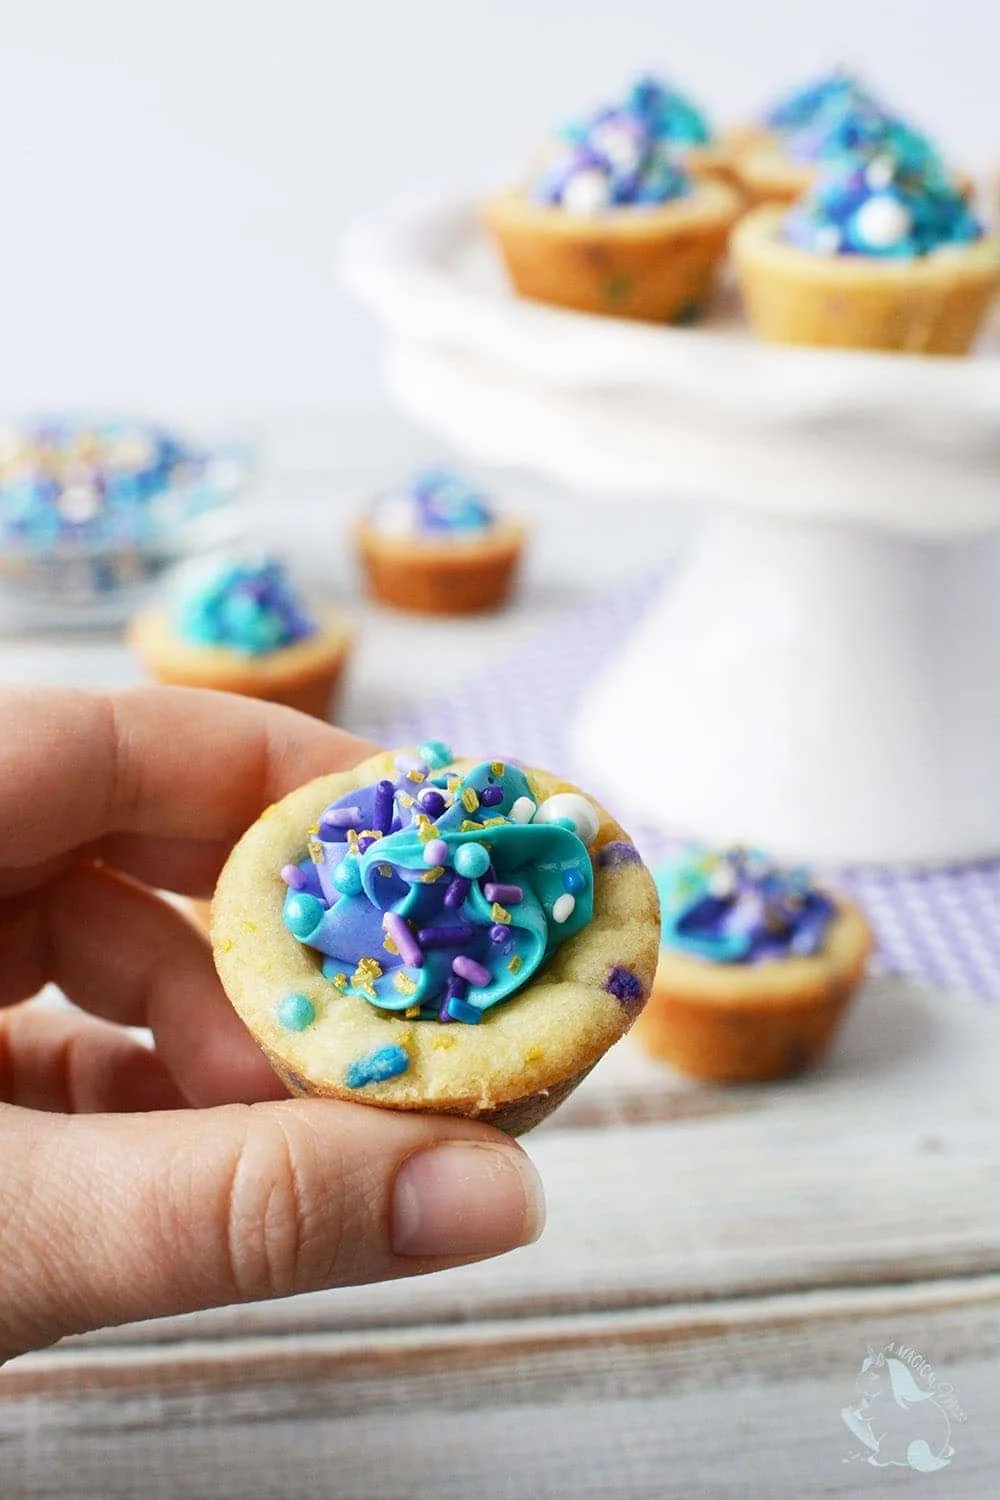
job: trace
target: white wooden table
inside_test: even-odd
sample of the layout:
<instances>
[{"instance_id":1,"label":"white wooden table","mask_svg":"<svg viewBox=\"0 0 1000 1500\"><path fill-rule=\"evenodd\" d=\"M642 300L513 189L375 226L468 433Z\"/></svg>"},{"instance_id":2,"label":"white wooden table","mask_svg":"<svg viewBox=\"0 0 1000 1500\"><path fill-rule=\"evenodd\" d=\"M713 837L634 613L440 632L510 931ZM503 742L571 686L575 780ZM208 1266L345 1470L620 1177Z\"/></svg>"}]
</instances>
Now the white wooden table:
<instances>
[{"instance_id":1,"label":"white wooden table","mask_svg":"<svg viewBox=\"0 0 1000 1500\"><path fill-rule=\"evenodd\" d=\"M229 1309L96 1334L14 1362L0 1376L0 1495L5 1500L126 1500L250 1500L403 1500L407 1497L730 1497L871 1496L897 1486L959 1500L1000 1494L1000 1012L982 1002L891 980L866 985L831 1057L809 1080L767 1088L723 1092L687 1084L643 1057L628 1041L612 1052L564 1107L526 1141L547 1183L550 1222L541 1242L502 1259L406 1283L326 1293L265 1306ZM417 695L452 685L488 639L504 646L620 568L622 575L676 538L677 521L611 520L618 548L608 565L609 524L597 510L577 514L573 557L558 507L531 495L539 544L520 613L460 631L431 622L419 627L430 650L409 653L428 673L403 689ZM869 1465L843 1421L864 1356L890 1341L921 1352L968 1419L951 1418L951 1465L933 1475ZM7 639L0 640L0 676L99 682L128 680L133 669L114 642ZM370 614L347 719L365 708L365 694L399 691L392 649L411 624ZM321 458L309 472L273 469L306 506L357 490L362 469L348 473L318 441ZM349 593L346 565L332 524L328 566ZM413 440L396 434L395 461Z\"/></svg>"}]
</instances>

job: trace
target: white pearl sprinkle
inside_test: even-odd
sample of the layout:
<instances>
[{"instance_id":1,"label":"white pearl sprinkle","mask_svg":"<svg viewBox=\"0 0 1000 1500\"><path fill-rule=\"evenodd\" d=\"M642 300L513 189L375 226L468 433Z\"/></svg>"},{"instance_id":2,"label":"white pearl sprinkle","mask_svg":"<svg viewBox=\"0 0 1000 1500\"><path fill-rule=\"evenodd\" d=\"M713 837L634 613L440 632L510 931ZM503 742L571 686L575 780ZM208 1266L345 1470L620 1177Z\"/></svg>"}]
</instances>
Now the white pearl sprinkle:
<instances>
[{"instance_id":1,"label":"white pearl sprinkle","mask_svg":"<svg viewBox=\"0 0 1000 1500\"><path fill-rule=\"evenodd\" d=\"M864 174L866 182L871 189L878 191L887 188L892 181L894 173L894 165L891 157L882 156L873 158L866 168Z\"/></svg>"},{"instance_id":2,"label":"white pearl sprinkle","mask_svg":"<svg viewBox=\"0 0 1000 1500\"><path fill-rule=\"evenodd\" d=\"M528 797L522 796L515 800L511 807L509 814L510 819L515 823L524 824L531 822L536 812L536 803Z\"/></svg>"},{"instance_id":3,"label":"white pearl sprinkle","mask_svg":"<svg viewBox=\"0 0 1000 1500\"><path fill-rule=\"evenodd\" d=\"M576 903L575 898L571 893L564 893L558 897L553 905L552 914L554 921L558 924L564 924L574 912Z\"/></svg>"},{"instance_id":4,"label":"white pearl sprinkle","mask_svg":"<svg viewBox=\"0 0 1000 1500\"><path fill-rule=\"evenodd\" d=\"M855 232L862 243L875 249L889 248L906 238L912 226L912 217L904 204L886 194L869 198L857 211L854 217Z\"/></svg>"},{"instance_id":5,"label":"white pearl sprinkle","mask_svg":"<svg viewBox=\"0 0 1000 1500\"><path fill-rule=\"evenodd\" d=\"M589 217L601 213L609 204L610 194L608 180L602 172L588 167L576 173L565 182L561 195L561 203L564 210L575 215Z\"/></svg>"},{"instance_id":6,"label":"white pearl sprinkle","mask_svg":"<svg viewBox=\"0 0 1000 1500\"><path fill-rule=\"evenodd\" d=\"M588 848L596 837L599 825L596 813L591 803L579 793L562 792L548 797L540 804L533 818L534 823L549 823L561 818L571 821L578 836Z\"/></svg>"}]
</instances>

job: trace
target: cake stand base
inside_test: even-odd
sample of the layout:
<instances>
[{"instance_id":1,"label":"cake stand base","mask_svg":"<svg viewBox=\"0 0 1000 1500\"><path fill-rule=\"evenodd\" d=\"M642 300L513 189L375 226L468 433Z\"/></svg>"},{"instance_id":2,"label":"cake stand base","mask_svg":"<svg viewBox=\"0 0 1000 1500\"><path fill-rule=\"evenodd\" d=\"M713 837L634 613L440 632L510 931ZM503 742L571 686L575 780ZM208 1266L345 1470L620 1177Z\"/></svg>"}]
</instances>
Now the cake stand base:
<instances>
[{"instance_id":1,"label":"cake stand base","mask_svg":"<svg viewBox=\"0 0 1000 1500\"><path fill-rule=\"evenodd\" d=\"M712 842L760 842L777 855L829 864L890 862L942 865L1000 853L1000 712L996 671L1000 624L1000 558L993 540L929 541L844 523L788 520L722 511L709 518L689 557L651 606L644 620L581 700L572 737L580 777L605 795L619 814Z\"/></svg>"}]
</instances>

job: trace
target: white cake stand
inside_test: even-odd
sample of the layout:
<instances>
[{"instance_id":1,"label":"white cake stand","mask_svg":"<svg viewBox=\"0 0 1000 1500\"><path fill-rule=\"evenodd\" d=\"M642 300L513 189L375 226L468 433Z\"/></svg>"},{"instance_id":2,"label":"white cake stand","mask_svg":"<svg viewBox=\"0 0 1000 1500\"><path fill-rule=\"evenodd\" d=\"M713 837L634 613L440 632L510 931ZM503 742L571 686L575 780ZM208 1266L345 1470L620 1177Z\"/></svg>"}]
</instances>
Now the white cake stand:
<instances>
[{"instance_id":1,"label":"white cake stand","mask_svg":"<svg viewBox=\"0 0 1000 1500\"><path fill-rule=\"evenodd\" d=\"M560 312L518 301L506 290L468 204L413 204L353 232L343 258L347 280L388 326L390 381L404 407L483 461L523 465L610 496L694 498L707 509L700 538L638 628L585 694L572 732L579 773L612 800L617 810L713 841L750 840L781 854L829 863L950 863L1000 853L1000 546L1000 345L994 333L971 360L929 360L768 348L754 341L727 304L707 328L668 331Z\"/></svg>"}]
</instances>

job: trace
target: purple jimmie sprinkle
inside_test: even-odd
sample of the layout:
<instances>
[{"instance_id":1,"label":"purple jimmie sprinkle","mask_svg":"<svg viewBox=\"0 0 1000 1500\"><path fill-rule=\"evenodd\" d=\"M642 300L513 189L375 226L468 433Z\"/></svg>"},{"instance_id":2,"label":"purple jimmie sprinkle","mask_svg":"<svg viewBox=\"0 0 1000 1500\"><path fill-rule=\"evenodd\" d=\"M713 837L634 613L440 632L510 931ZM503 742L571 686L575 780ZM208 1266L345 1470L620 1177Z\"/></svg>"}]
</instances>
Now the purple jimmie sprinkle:
<instances>
[{"instance_id":1,"label":"purple jimmie sprinkle","mask_svg":"<svg viewBox=\"0 0 1000 1500\"><path fill-rule=\"evenodd\" d=\"M465 955L460 955L452 960L452 969L454 973L476 987L483 988L491 982L492 976L489 970L473 959Z\"/></svg>"},{"instance_id":2,"label":"purple jimmie sprinkle","mask_svg":"<svg viewBox=\"0 0 1000 1500\"><path fill-rule=\"evenodd\" d=\"M456 910L460 908L468 893L471 883L466 877L457 876L450 881L443 898L443 905L450 910Z\"/></svg>"},{"instance_id":3,"label":"purple jimmie sprinkle","mask_svg":"<svg viewBox=\"0 0 1000 1500\"><path fill-rule=\"evenodd\" d=\"M624 1005L631 1006L641 1001L643 994L641 980L630 970L621 966L615 966L611 971L605 985L605 989Z\"/></svg>"},{"instance_id":4,"label":"purple jimmie sprinkle","mask_svg":"<svg viewBox=\"0 0 1000 1500\"><path fill-rule=\"evenodd\" d=\"M472 924L464 922L436 925L418 929L418 940L421 946L426 948L456 946L473 938L475 934L475 929Z\"/></svg>"},{"instance_id":5,"label":"purple jimmie sprinkle","mask_svg":"<svg viewBox=\"0 0 1000 1500\"><path fill-rule=\"evenodd\" d=\"M412 967L421 968L424 963L424 955L417 940L406 922L399 914L390 912L383 917L383 925L386 932L394 941L404 963Z\"/></svg>"},{"instance_id":6,"label":"purple jimmie sprinkle","mask_svg":"<svg viewBox=\"0 0 1000 1500\"><path fill-rule=\"evenodd\" d=\"M494 882L484 884L483 890L485 898L491 902L498 902L506 906L519 904L523 899L523 888L517 885Z\"/></svg>"},{"instance_id":7,"label":"purple jimmie sprinkle","mask_svg":"<svg viewBox=\"0 0 1000 1500\"><path fill-rule=\"evenodd\" d=\"M373 800L373 827L383 834L388 834L391 830L394 811L394 801L395 789L393 783L386 778L376 783Z\"/></svg>"},{"instance_id":8,"label":"purple jimmie sprinkle","mask_svg":"<svg viewBox=\"0 0 1000 1500\"><path fill-rule=\"evenodd\" d=\"M321 835L324 828L341 830L346 829L358 829L360 825L362 816L360 807L355 806L328 809L322 816L320 820L320 829Z\"/></svg>"},{"instance_id":9,"label":"purple jimmie sprinkle","mask_svg":"<svg viewBox=\"0 0 1000 1500\"><path fill-rule=\"evenodd\" d=\"M449 979L445 988L439 1015L439 1020L446 1023L452 1020L448 1008L451 1001L464 999L468 987L465 981L456 976Z\"/></svg>"},{"instance_id":10,"label":"purple jimmie sprinkle","mask_svg":"<svg viewBox=\"0 0 1000 1500\"><path fill-rule=\"evenodd\" d=\"M281 878L287 886L296 891L304 889L308 883L305 873L297 864L287 864L280 870Z\"/></svg>"}]
</instances>

